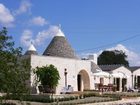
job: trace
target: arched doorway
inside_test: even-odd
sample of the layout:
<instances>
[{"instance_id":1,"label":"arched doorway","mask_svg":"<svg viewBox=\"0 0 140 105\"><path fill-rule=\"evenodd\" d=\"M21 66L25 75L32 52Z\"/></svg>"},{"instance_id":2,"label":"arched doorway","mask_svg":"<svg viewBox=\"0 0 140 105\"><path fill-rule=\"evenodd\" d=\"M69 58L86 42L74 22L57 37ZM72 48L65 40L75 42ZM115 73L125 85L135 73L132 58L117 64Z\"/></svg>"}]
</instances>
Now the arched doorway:
<instances>
[{"instance_id":1,"label":"arched doorway","mask_svg":"<svg viewBox=\"0 0 140 105\"><path fill-rule=\"evenodd\" d=\"M89 90L90 88L90 81L89 76L87 72L88 71L82 70L78 73L77 78L77 83L78 91Z\"/></svg>"}]
</instances>

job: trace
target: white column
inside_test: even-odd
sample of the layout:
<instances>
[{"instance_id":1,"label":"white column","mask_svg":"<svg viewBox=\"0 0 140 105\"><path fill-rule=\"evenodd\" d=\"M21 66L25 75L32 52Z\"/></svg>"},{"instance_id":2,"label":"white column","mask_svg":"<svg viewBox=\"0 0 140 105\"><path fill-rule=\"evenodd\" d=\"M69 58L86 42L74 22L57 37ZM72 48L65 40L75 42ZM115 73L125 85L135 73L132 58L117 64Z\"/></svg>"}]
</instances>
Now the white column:
<instances>
[{"instance_id":1,"label":"white column","mask_svg":"<svg viewBox=\"0 0 140 105\"><path fill-rule=\"evenodd\" d=\"M85 90L84 89L84 82L83 78L84 78L82 74L81 85L81 91Z\"/></svg>"},{"instance_id":2,"label":"white column","mask_svg":"<svg viewBox=\"0 0 140 105\"><path fill-rule=\"evenodd\" d=\"M133 75L133 72L131 78L132 78L132 86L131 87L134 88L134 85L135 85L135 75ZM130 86L129 86L130 87Z\"/></svg>"},{"instance_id":3,"label":"white column","mask_svg":"<svg viewBox=\"0 0 140 105\"><path fill-rule=\"evenodd\" d=\"M120 90L122 93L122 78L120 78Z\"/></svg>"},{"instance_id":4,"label":"white column","mask_svg":"<svg viewBox=\"0 0 140 105\"><path fill-rule=\"evenodd\" d=\"M138 89L138 76L136 74L136 85Z\"/></svg>"},{"instance_id":5,"label":"white column","mask_svg":"<svg viewBox=\"0 0 140 105\"><path fill-rule=\"evenodd\" d=\"M135 75L133 75L133 72L131 76L132 86L130 87L134 88L134 83Z\"/></svg>"}]
</instances>

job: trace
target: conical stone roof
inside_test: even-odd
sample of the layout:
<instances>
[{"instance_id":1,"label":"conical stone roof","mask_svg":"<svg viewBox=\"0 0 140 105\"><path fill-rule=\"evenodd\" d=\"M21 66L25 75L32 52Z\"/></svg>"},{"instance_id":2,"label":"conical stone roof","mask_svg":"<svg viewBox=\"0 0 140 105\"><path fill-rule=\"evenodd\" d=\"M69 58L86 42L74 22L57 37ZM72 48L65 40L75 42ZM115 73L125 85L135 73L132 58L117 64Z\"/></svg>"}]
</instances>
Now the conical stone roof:
<instances>
[{"instance_id":1,"label":"conical stone roof","mask_svg":"<svg viewBox=\"0 0 140 105\"><path fill-rule=\"evenodd\" d=\"M25 53L24 55L33 55L31 54L36 55L38 54L33 44L31 42L31 44L28 49Z\"/></svg>"},{"instance_id":2,"label":"conical stone roof","mask_svg":"<svg viewBox=\"0 0 140 105\"><path fill-rule=\"evenodd\" d=\"M55 36L54 37L47 48L46 49L43 54L43 55L52 56L59 57L70 58L77 59L77 58L74 51L71 46L68 42L64 35L65 34L59 33L61 34L58 34Z\"/></svg>"}]
</instances>

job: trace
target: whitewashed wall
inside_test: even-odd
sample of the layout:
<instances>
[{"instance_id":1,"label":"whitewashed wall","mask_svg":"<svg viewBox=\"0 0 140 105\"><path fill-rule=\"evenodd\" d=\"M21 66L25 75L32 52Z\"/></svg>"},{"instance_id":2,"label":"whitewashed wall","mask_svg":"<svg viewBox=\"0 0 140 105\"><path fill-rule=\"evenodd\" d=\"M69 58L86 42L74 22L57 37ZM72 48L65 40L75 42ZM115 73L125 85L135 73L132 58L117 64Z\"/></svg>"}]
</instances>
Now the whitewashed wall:
<instances>
[{"instance_id":1,"label":"whitewashed wall","mask_svg":"<svg viewBox=\"0 0 140 105\"><path fill-rule=\"evenodd\" d=\"M135 75L140 76L140 68L138 69L134 71L133 70L133 75Z\"/></svg>"},{"instance_id":2,"label":"whitewashed wall","mask_svg":"<svg viewBox=\"0 0 140 105\"><path fill-rule=\"evenodd\" d=\"M134 72L133 70L133 87L134 89L135 81L135 75L136 77L136 82L138 82L137 78L138 80L138 76L140 76L140 67L138 70L137 68Z\"/></svg>"},{"instance_id":3,"label":"whitewashed wall","mask_svg":"<svg viewBox=\"0 0 140 105\"><path fill-rule=\"evenodd\" d=\"M132 87L132 76L131 78L132 74L131 71L125 67L123 66L120 67L112 71L114 73L118 73L119 72L124 73L127 77L128 75L127 80L127 88L131 87L130 88ZM121 88L121 84L120 82L120 86ZM119 89L122 90L122 88ZM113 81L113 80L112 79L112 81Z\"/></svg>"},{"instance_id":4,"label":"whitewashed wall","mask_svg":"<svg viewBox=\"0 0 140 105\"><path fill-rule=\"evenodd\" d=\"M65 85L65 80L64 71L66 67L68 73L67 76L67 84L72 86L74 89L74 91L77 91L77 74L82 70L87 70L85 71L89 74L90 82L90 89L93 89L94 88L94 84L93 80L94 81L91 70L91 62L89 61L78 60L72 59L63 58L55 57L45 56L31 55L31 66L32 68L36 68L37 66L41 67L47 65L52 64L58 69L61 79L59 81L59 85L57 86L56 93L59 94L61 90ZM32 73L31 80L31 86L35 85L34 84L34 77L35 77Z\"/></svg>"}]
</instances>

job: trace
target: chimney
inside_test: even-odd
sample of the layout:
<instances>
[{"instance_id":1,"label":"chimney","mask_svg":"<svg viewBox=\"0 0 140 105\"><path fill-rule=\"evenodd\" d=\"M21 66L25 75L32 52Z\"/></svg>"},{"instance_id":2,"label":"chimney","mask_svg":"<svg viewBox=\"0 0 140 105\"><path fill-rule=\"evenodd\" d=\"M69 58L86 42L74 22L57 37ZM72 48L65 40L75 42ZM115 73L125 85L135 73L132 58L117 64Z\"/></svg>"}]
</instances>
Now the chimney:
<instances>
[{"instance_id":1,"label":"chimney","mask_svg":"<svg viewBox=\"0 0 140 105\"><path fill-rule=\"evenodd\" d=\"M89 60L93 62L96 64L97 64L97 54L92 54L88 55L88 60Z\"/></svg>"}]
</instances>

